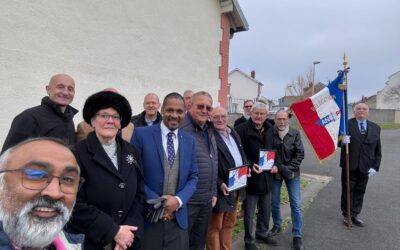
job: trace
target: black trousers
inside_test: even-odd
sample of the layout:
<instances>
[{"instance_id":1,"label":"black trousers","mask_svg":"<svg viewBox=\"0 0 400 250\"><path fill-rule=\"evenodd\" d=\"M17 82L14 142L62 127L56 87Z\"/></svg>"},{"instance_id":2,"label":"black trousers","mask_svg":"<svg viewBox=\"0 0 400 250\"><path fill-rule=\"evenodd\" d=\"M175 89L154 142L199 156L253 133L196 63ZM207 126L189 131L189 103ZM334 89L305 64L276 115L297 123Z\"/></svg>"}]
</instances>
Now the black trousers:
<instances>
[{"instance_id":1,"label":"black trousers","mask_svg":"<svg viewBox=\"0 0 400 250\"><path fill-rule=\"evenodd\" d=\"M358 170L350 171L350 200L350 204L351 212L352 216L356 216L361 213L363 202L364 196L369 178L368 174L362 173ZM341 179L342 183L341 204L341 208L343 216L347 217L346 181L346 170L343 166L342 171Z\"/></svg>"},{"instance_id":2,"label":"black trousers","mask_svg":"<svg viewBox=\"0 0 400 250\"><path fill-rule=\"evenodd\" d=\"M142 245L142 249L147 250L183 250L189 248L188 230L180 228L175 219L168 222L161 222L149 224L145 225L144 236L144 241Z\"/></svg>"},{"instance_id":3,"label":"black trousers","mask_svg":"<svg viewBox=\"0 0 400 250\"><path fill-rule=\"evenodd\" d=\"M204 204L188 204L189 222L189 250L204 250L206 242L207 236L208 224L211 216L212 210L212 206L211 202Z\"/></svg>"}]
</instances>

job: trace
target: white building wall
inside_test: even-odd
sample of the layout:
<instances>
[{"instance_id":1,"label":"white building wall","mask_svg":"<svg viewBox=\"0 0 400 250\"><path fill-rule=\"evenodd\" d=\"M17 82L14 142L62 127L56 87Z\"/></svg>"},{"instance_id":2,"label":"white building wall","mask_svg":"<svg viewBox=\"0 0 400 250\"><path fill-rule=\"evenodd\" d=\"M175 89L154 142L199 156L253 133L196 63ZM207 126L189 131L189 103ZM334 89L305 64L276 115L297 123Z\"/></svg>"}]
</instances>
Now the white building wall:
<instances>
[{"instance_id":1,"label":"white building wall","mask_svg":"<svg viewBox=\"0 0 400 250\"><path fill-rule=\"evenodd\" d=\"M400 71L398 71L398 72L390 76L388 81L383 89L377 93L377 103L376 105L377 109L393 109L400 110Z\"/></svg>"},{"instance_id":2,"label":"white building wall","mask_svg":"<svg viewBox=\"0 0 400 250\"><path fill-rule=\"evenodd\" d=\"M231 74L230 74L228 78L228 82L231 84L230 93L232 96L239 97L243 99L252 99L257 98L258 90L258 84L253 81L239 72L236 71Z\"/></svg>"},{"instance_id":3,"label":"white building wall","mask_svg":"<svg viewBox=\"0 0 400 250\"><path fill-rule=\"evenodd\" d=\"M182 93L185 89L208 90L216 101L220 82L218 71L221 61L219 53L219 43L221 39L219 0L158 0L82 1L42 0L40 1L2 1L0 12L0 82L1 86L0 99L2 110L0 118L0 144L4 141L13 117L25 109L39 104L42 97L46 94L45 87L51 75L58 73L67 73L76 80L76 96L72 106L82 111L85 98L91 94L107 87L116 87L131 103L134 114L141 112L144 95L150 91L159 94L161 100L168 93L174 91ZM75 119L76 123L83 119L79 112Z\"/></svg>"},{"instance_id":4,"label":"white building wall","mask_svg":"<svg viewBox=\"0 0 400 250\"><path fill-rule=\"evenodd\" d=\"M258 90L258 84L238 71L235 71L228 75L228 82L230 85L230 104L229 111L235 113L243 113L243 101L249 99L253 99L257 98Z\"/></svg>"}]
</instances>

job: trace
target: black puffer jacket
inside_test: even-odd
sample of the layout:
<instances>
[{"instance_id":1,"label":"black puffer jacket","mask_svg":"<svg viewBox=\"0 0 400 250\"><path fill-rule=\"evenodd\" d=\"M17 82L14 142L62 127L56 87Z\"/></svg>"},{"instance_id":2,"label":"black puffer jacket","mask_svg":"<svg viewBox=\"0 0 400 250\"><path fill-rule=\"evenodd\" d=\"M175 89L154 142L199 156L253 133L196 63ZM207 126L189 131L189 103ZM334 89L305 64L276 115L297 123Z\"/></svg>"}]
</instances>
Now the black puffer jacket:
<instances>
[{"instance_id":1,"label":"black puffer jacket","mask_svg":"<svg viewBox=\"0 0 400 250\"><path fill-rule=\"evenodd\" d=\"M258 164L259 158L260 149L273 149L273 126L269 122L265 121L263 125L265 130L261 136L259 132L250 118L248 121L239 125L235 129L241 139L244 150L248 160L251 165L254 163ZM273 177L270 171L265 171L259 174L252 173L250 178L248 180L248 184L246 189L247 193L257 195L264 194L268 193L272 191L272 185Z\"/></svg>"},{"instance_id":2,"label":"black puffer jacket","mask_svg":"<svg viewBox=\"0 0 400 250\"><path fill-rule=\"evenodd\" d=\"M298 130L291 128L290 127L288 132L282 140L280 139L277 128L274 126L274 147L277 151L277 157L276 155L275 165L279 168L286 167L296 175L294 176L300 176L300 165L304 157L304 148L302 143L300 134Z\"/></svg>"},{"instance_id":3,"label":"black puffer jacket","mask_svg":"<svg viewBox=\"0 0 400 250\"><path fill-rule=\"evenodd\" d=\"M42 98L41 105L30 108L17 115L12 122L10 130L3 145L2 152L22 141L34 137L55 137L64 140L69 145L73 145L75 142L75 128L73 120L74 115L79 111L68 105L63 114L59 107L47 96Z\"/></svg>"},{"instance_id":4,"label":"black puffer jacket","mask_svg":"<svg viewBox=\"0 0 400 250\"><path fill-rule=\"evenodd\" d=\"M198 169L198 179L197 188L191 199L188 203L191 204L204 204L210 202L212 197L217 195L217 184L218 158L217 147L215 137L210 123L207 123L204 130L194 121L189 113L187 113L181 127L184 131L188 132L194 137L196 146L196 157ZM208 143L204 140L206 135L208 138Z\"/></svg>"}]
</instances>

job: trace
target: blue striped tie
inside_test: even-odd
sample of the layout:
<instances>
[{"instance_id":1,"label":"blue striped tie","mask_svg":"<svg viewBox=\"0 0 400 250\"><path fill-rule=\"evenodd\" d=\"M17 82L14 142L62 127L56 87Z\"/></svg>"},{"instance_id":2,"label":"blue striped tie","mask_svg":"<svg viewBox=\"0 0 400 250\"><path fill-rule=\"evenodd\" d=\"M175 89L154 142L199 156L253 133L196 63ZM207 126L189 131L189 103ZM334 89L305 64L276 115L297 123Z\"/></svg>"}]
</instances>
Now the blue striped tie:
<instances>
[{"instance_id":1,"label":"blue striped tie","mask_svg":"<svg viewBox=\"0 0 400 250\"><path fill-rule=\"evenodd\" d=\"M364 122L360 122L360 131L362 135L366 134L366 130L364 126Z\"/></svg>"},{"instance_id":2,"label":"blue striped tie","mask_svg":"<svg viewBox=\"0 0 400 250\"><path fill-rule=\"evenodd\" d=\"M168 161L170 165L170 167L172 167L175 159L175 153L173 140L172 136L175 134L173 132L169 132L167 136L167 145L168 157Z\"/></svg>"}]
</instances>

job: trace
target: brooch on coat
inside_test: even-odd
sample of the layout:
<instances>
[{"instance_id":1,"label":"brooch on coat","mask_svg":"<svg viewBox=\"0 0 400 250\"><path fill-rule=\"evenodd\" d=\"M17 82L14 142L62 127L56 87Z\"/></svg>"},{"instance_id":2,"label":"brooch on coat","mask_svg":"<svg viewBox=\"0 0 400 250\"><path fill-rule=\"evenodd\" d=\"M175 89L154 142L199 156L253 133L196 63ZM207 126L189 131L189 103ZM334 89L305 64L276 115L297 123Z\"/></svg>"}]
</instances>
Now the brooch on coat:
<instances>
[{"instance_id":1,"label":"brooch on coat","mask_svg":"<svg viewBox=\"0 0 400 250\"><path fill-rule=\"evenodd\" d=\"M136 163L136 161L134 157L132 157L134 156L130 154L126 156L126 160L128 164L132 165L132 164Z\"/></svg>"}]
</instances>

